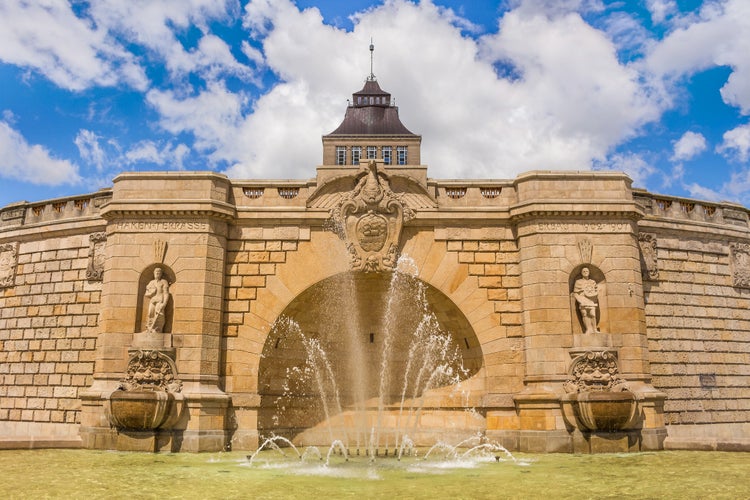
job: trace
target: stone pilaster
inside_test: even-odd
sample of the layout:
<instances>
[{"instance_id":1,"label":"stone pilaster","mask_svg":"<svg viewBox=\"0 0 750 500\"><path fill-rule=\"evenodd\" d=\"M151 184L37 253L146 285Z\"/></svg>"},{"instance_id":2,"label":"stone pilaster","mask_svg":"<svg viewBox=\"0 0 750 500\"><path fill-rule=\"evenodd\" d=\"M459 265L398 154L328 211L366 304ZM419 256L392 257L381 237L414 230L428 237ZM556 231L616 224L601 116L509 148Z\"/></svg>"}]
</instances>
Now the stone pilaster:
<instances>
[{"instance_id":1,"label":"stone pilaster","mask_svg":"<svg viewBox=\"0 0 750 500\"><path fill-rule=\"evenodd\" d=\"M111 435L111 430L101 428L109 397L125 374L129 349L142 347L174 350L177 374L183 385L178 418L166 440L163 431L138 438L155 440L155 448L189 451L224 450L227 441L225 420L229 399L220 386L221 345L225 259L228 224L234 217L234 206L229 202L230 186L228 179L218 173L135 173L123 174L115 178L112 201L102 209L102 215L107 221L106 256L102 300L101 332L99 340L93 386L83 397L85 414L82 432L85 442L102 448L127 442L121 439L109 444L107 438L87 439L87 435ZM143 294L156 268L160 268L169 284L169 300L165 308L164 324L155 332L146 333L149 298Z\"/></svg>"}]
</instances>

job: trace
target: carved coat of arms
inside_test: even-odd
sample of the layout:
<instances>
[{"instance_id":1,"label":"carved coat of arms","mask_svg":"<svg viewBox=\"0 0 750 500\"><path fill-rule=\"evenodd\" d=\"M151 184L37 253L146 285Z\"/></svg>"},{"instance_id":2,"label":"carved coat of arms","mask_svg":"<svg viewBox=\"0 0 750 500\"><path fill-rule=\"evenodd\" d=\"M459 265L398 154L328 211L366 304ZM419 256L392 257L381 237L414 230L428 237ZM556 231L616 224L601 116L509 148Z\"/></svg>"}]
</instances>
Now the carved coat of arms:
<instances>
[{"instance_id":1,"label":"carved coat of arms","mask_svg":"<svg viewBox=\"0 0 750 500\"><path fill-rule=\"evenodd\" d=\"M398 256L398 245L403 223L415 217L413 210L406 205L400 196L393 192L385 175L378 173L376 161L370 160L367 165L367 169L358 180L355 189L344 195L333 211L333 219L341 230L340 234L346 242L351 258L351 269L369 272L387 271L395 268Z\"/></svg>"}]
</instances>

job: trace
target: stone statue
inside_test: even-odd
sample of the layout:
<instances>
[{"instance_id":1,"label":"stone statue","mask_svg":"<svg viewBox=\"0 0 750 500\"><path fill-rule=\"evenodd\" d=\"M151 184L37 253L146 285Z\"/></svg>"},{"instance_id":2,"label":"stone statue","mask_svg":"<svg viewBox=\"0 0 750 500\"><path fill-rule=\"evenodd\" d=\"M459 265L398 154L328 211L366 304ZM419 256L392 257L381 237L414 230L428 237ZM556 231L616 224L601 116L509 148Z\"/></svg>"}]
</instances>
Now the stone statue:
<instances>
[{"instance_id":1,"label":"stone statue","mask_svg":"<svg viewBox=\"0 0 750 500\"><path fill-rule=\"evenodd\" d=\"M590 278L590 270L585 266L581 271L581 277L575 281L573 295L579 308L581 315L582 328L585 334L594 333L598 333L597 322L598 294L598 285L596 281Z\"/></svg>"},{"instance_id":2,"label":"stone statue","mask_svg":"<svg viewBox=\"0 0 750 500\"><path fill-rule=\"evenodd\" d=\"M169 288L169 283L163 276L163 269L158 267L154 269L154 279L147 284L145 296L149 301L146 332L151 333L162 333L165 322L165 310L170 297Z\"/></svg>"}]
</instances>

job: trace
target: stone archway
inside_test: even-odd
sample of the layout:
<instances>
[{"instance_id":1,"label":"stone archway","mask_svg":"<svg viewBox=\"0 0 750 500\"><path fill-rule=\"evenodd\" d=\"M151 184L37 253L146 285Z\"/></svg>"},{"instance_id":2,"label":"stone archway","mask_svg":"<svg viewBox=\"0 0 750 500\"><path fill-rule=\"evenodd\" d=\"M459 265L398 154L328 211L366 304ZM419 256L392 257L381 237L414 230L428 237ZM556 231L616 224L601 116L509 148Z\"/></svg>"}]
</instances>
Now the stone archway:
<instances>
[{"instance_id":1,"label":"stone archway","mask_svg":"<svg viewBox=\"0 0 750 500\"><path fill-rule=\"evenodd\" d=\"M357 448L379 433L378 445L386 447L405 435L424 444L433 444L441 435L464 436L483 428L482 418L468 419L467 381L479 372L483 362L482 351L475 333L466 317L446 295L421 280L402 273L377 273L343 272L322 280L306 289L287 305L266 339L260 361L258 387L261 402L257 427L261 435L282 435L302 444L329 444L337 438Z\"/></svg>"}]
</instances>

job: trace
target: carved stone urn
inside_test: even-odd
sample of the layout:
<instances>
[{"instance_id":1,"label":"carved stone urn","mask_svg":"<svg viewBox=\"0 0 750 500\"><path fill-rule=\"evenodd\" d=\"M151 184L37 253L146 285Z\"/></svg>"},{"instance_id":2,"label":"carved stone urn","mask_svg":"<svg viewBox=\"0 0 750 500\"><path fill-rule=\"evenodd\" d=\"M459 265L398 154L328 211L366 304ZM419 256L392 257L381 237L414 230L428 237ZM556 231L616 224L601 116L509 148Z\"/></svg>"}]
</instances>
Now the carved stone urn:
<instances>
[{"instance_id":1,"label":"carved stone urn","mask_svg":"<svg viewBox=\"0 0 750 500\"><path fill-rule=\"evenodd\" d=\"M169 429L176 419L178 400L182 399L180 394L181 382L175 378L176 368L172 358L160 350L133 350L128 364L127 377L122 380L118 389L110 394L108 415L111 425L122 430L149 431L160 429Z\"/></svg>"},{"instance_id":2,"label":"carved stone urn","mask_svg":"<svg viewBox=\"0 0 750 500\"><path fill-rule=\"evenodd\" d=\"M119 429L130 430L153 430L158 429L167 422L175 405L175 399L174 395L165 391L156 390L152 391L145 390L135 391L118 390L113 392L110 397L110 422Z\"/></svg>"},{"instance_id":3,"label":"carved stone urn","mask_svg":"<svg viewBox=\"0 0 750 500\"><path fill-rule=\"evenodd\" d=\"M562 397L563 414L568 425L587 432L613 432L631 430L638 424L638 402L634 393L628 390L627 383L619 377L619 371L615 355L608 351L589 351L575 358L569 372L569 376L564 385L567 394Z\"/></svg>"},{"instance_id":4,"label":"carved stone urn","mask_svg":"<svg viewBox=\"0 0 750 500\"><path fill-rule=\"evenodd\" d=\"M637 402L634 394L628 390L621 392L594 392L573 394L570 399L579 429L583 431L598 432L613 432L632 429L637 411Z\"/></svg>"}]
</instances>

